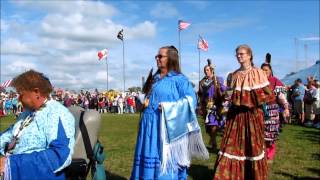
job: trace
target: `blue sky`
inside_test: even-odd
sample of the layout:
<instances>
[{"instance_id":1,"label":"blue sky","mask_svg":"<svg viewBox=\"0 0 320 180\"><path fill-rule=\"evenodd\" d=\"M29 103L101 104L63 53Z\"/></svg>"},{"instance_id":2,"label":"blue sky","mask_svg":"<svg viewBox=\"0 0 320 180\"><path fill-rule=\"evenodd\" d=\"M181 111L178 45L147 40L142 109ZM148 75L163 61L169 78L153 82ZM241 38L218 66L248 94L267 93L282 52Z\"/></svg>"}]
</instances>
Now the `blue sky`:
<instances>
[{"instance_id":1,"label":"blue sky","mask_svg":"<svg viewBox=\"0 0 320 180\"><path fill-rule=\"evenodd\" d=\"M122 75L122 44L116 37L119 30L123 28L125 40L126 82L126 87L141 86L141 78L146 75L151 67L156 67L154 56L157 52L159 47L167 45L174 45L178 48L178 40L177 21L181 19L191 23L190 27L181 32L181 49L182 71L196 85L199 77L198 52L196 46L199 33L209 42L209 52L201 52L201 66L200 77L204 76L202 70L207 58L211 58L216 66L216 73L220 76L225 77L227 73L235 70L239 66L234 56L234 49L240 44L249 44L253 49L255 65L260 66L267 52L272 54L272 64L275 76L282 78L289 73L314 64L319 58L319 1L306 0L296 1L164 1L58 1L38 1L28 1L24 2L14 1L1 1L1 82L5 81L30 68L43 72L48 76L56 87L72 89L106 89L106 66L105 62L97 60L97 51L105 48L109 49L109 88L121 90L123 86ZM298 39L298 52L294 43L294 38ZM298 61L296 61L296 53L298 53Z\"/></svg>"}]
</instances>

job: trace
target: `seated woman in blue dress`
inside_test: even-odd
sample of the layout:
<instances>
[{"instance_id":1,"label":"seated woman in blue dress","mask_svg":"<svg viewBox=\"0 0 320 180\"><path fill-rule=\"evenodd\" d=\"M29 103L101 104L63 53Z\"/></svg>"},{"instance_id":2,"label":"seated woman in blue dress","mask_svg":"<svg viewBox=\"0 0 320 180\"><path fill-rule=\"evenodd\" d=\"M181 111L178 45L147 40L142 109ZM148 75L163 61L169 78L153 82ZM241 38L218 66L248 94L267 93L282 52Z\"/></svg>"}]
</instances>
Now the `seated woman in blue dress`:
<instances>
[{"instance_id":1,"label":"seated woman in blue dress","mask_svg":"<svg viewBox=\"0 0 320 180\"><path fill-rule=\"evenodd\" d=\"M19 99L26 110L19 115L16 122L5 131L0 134L0 154L4 155L0 159L0 172L4 179L65 179L63 169L71 163L71 156L73 152L75 128L75 121L73 115L62 105L58 102L48 99L49 95L53 88L48 78L42 74L33 70L29 70L14 78L12 83L19 95Z\"/></svg>"},{"instance_id":2,"label":"seated woman in blue dress","mask_svg":"<svg viewBox=\"0 0 320 180\"><path fill-rule=\"evenodd\" d=\"M133 165L133 169L131 175L131 179L187 179L186 169L190 164L192 157L208 158L208 152L203 142L195 111L197 101L192 85L186 77L181 73L179 65L179 58L177 49L173 46L166 46L160 48L158 53L155 57L158 69L156 73L149 78L146 83L145 94L145 108L142 115L138 134Z\"/></svg>"}]
</instances>

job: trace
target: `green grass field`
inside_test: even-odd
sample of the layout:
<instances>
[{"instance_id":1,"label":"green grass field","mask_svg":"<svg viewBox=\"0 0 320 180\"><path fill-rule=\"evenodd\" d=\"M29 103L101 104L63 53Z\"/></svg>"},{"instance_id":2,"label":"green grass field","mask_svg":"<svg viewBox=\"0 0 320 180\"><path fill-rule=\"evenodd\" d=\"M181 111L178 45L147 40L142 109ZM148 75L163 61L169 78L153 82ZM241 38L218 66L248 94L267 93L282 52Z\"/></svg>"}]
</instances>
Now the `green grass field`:
<instances>
[{"instance_id":1,"label":"green grass field","mask_svg":"<svg viewBox=\"0 0 320 180\"><path fill-rule=\"evenodd\" d=\"M269 179L273 180L282 179L320 179L320 130L318 129L302 127L294 125L286 125L283 129L283 131L277 144L277 149L276 158L270 168ZM99 140L101 141L105 148L107 155L105 165L108 175L108 179L129 179L131 170L135 145L138 128L139 116L138 114L129 115L103 114ZM216 158L216 154L210 152L210 159L205 161L197 160L193 160L192 164L188 171L189 179L200 180L212 179L213 166ZM2 131L10 125L13 121L13 116L0 118L0 131ZM208 136L203 132L203 136L206 143L208 142ZM201 118L199 120L202 128L204 128ZM218 140L222 137L220 133Z\"/></svg>"}]
</instances>

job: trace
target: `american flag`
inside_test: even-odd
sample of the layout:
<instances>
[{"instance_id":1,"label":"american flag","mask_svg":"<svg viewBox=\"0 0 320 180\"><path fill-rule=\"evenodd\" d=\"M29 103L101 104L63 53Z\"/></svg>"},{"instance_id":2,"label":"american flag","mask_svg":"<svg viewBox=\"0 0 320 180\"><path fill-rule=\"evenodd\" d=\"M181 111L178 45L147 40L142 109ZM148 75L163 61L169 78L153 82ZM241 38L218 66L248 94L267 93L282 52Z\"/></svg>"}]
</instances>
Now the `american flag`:
<instances>
[{"instance_id":1,"label":"american flag","mask_svg":"<svg viewBox=\"0 0 320 180\"><path fill-rule=\"evenodd\" d=\"M181 20L178 21L179 30L183 30L187 28L187 27L191 25L192 24Z\"/></svg>"},{"instance_id":2,"label":"american flag","mask_svg":"<svg viewBox=\"0 0 320 180\"><path fill-rule=\"evenodd\" d=\"M208 51L208 42L200 36L198 42L198 49L200 49L204 51Z\"/></svg>"},{"instance_id":3,"label":"american flag","mask_svg":"<svg viewBox=\"0 0 320 180\"><path fill-rule=\"evenodd\" d=\"M12 79L10 80L8 80L1 84L0 86L1 88L5 88L9 87L12 81Z\"/></svg>"},{"instance_id":4,"label":"american flag","mask_svg":"<svg viewBox=\"0 0 320 180\"><path fill-rule=\"evenodd\" d=\"M98 52L98 56L99 60L103 59L103 58L107 57L108 53L108 50L106 49L104 49Z\"/></svg>"}]
</instances>

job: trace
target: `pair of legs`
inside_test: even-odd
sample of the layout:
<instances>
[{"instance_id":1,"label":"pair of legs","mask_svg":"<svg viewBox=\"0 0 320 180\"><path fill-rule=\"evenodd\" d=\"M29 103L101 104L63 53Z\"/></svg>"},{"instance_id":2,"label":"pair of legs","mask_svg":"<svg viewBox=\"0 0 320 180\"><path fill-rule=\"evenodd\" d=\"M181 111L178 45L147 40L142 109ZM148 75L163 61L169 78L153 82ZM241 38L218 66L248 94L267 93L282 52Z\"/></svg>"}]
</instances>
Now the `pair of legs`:
<instances>
[{"instance_id":1,"label":"pair of legs","mask_svg":"<svg viewBox=\"0 0 320 180\"><path fill-rule=\"evenodd\" d=\"M121 105L118 105L118 114L123 114L123 105L119 104Z\"/></svg>"},{"instance_id":2,"label":"pair of legs","mask_svg":"<svg viewBox=\"0 0 320 180\"><path fill-rule=\"evenodd\" d=\"M275 142L266 142L266 144L267 158L268 162L272 162L274 159L276 151L276 146Z\"/></svg>"},{"instance_id":3,"label":"pair of legs","mask_svg":"<svg viewBox=\"0 0 320 180\"><path fill-rule=\"evenodd\" d=\"M298 123L302 125L304 122L305 117L304 108L304 104L303 100L295 100L294 103L294 109L298 116Z\"/></svg>"},{"instance_id":4,"label":"pair of legs","mask_svg":"<svg viewBox=\"0 0 320 180\"><path fill-rule=\"evenodd\" d=\"M213 151L217 150L217 144L216 139L218 128L217 126L208 125L207 128L207 133L209 134L210 138L209 143L212 149L213 150L215 150Z\"/></svg>"},{"instance_id":5,"label":"pair of legs","mask_svg":"<svg viewBox=\"0 0 320 180\"><path fill-rule=\"evenodd\" d=\"M299 113L299 124L303 125L305 117L305 113L303 112L301 113Z\"/></svg>"}]
</instances>

